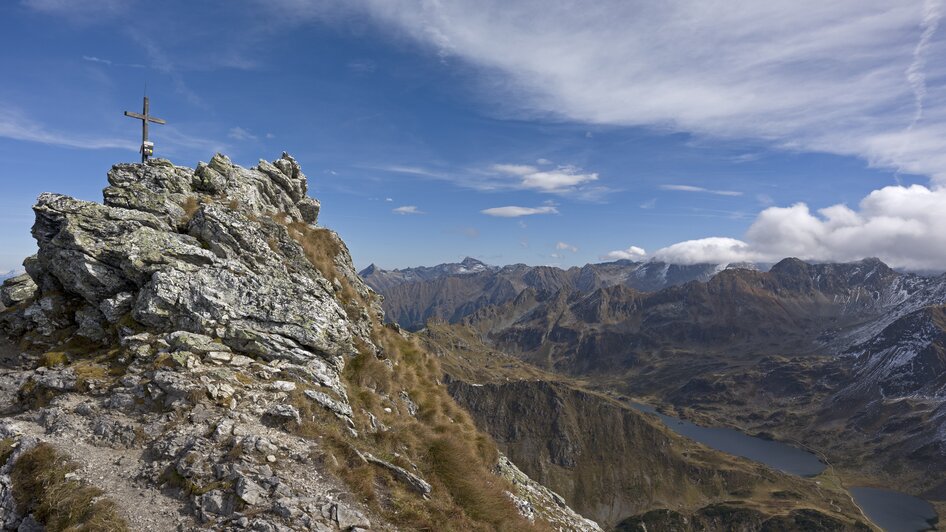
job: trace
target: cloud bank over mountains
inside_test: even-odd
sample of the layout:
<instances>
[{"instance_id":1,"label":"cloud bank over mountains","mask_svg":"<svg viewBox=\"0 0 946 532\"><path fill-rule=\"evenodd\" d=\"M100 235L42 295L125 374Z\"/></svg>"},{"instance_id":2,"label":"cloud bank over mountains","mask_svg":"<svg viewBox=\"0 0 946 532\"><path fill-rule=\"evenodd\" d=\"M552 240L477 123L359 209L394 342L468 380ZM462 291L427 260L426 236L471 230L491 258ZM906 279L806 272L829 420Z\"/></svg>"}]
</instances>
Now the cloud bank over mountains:
<instances>
[{"instance_id":1,"label":"cloud bank over mountains","mask_svg":"<svg viewBox=\"0 0 946 532\"><path fill-rule=\"evenodd\" d=\"M723 237L714 237L681 242L658 250L651 255L654 259L672 263L691 264L695 263L770 262L786 257L796 257L807 260L850 261L868 257L878 257L893 266L921 270L941 270L946 263L946 189L915 186L890 186L874 191L861 201L856 210L842 204L832 206L813 212L804 202L787 207L771 207L762 211L746 233L743 240ZM609 253L608 258L633 258L623 256L623 250Z\"/></svg>"}]
</instances>

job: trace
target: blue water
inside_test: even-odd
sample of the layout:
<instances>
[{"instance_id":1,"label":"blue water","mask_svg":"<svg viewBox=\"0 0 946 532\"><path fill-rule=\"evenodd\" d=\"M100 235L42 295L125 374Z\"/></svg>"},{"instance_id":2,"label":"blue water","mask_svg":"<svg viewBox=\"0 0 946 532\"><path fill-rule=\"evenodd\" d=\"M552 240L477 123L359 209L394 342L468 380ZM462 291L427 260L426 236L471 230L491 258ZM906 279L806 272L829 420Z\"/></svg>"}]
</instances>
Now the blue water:
<instances>
[{"instance_id":1,"label":"blue water","mask_svg":"<svg viewBox=\"0 0 946 532\"><path fill-rule=\"evenodd\" d=\"M752 436L731 428L705 427L659 413L653 407L634 403L635 408L655 415L669 428L675 432L713 448L727 453L756 461L790 474L808 477L819 475L827 466L814 454L785 443Z\"/></svg>"},{"instance_id":2,"label":"blue water","mask_svg":"<svg viewBox=\"0 0 946 532\"><path fill-rule=\"evenodd\" d=\"M820 473L827 467L815 454L785 443L752 436L731 428L705 427L659 413L651 406L632 403L633 408L655 415L669 428L679 434L723 452L753 460L790 474L809 477ZM936 529L931 524L936 522L937 515L932 505L924 500L898 491L876 488L852 487L849 491L857 503L872 522L887 532L918 532Z\"/></svg>"},{"instance_id":3,"label":"blue water","mask_svg":"<svg viewBox=\"0 0 946 532\"><path fill-rule=\"evenodd\" d=\"M853 487L849 489L857 503L871 520L887 532L913 532L929 530L936 530L932 524L936 522L937 515L932 505L927 501L900 492L879 488Z\"/></svg>"}]
</instances>

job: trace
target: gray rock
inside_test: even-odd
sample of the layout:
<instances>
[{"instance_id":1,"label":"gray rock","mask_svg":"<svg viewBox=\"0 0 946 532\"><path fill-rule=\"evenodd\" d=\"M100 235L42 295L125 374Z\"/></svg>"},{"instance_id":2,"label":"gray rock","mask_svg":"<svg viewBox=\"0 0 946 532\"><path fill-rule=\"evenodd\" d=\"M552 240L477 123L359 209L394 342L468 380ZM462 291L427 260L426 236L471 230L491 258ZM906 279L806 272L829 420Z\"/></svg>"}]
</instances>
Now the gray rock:
<instances>
[{"instance_id":1,"label":"gray rock","mask_svg":"<svg viewBox=\"0 0 946 532\"><path fill-rule=\"evenodd\" d=\"M264 489L252 480L245 476L241 476L237 479L236 486L236 494L241 500L250 505L258 505L263 502L267 495Z\"/></svg>"},{"instance_id":2,"label":"gray rock","mask_svg":"<svg viewBox=\"0 0 946 532\"><path fill-rule=\"evenodd\" d=\"M349 506L342 504L336 504L332 512L339 527L342 531L347 531L357 527L362 528L370 528L371 524L367 517L359 511Z\"/></svg>"},{"instance_id":3,"label":"gray rock","mask_svg":"<svg viewBox=\"0 0 946 532\"><path fill-rule=\"evenodd\" d=\"M133 294L127 292L121 292L112 297L104 299L99 306L99 310L109 323L115 323L131 311L134 300Z\"/></svg>"},{"instance_id":4,"label":"gray rock","mask_svg":"<svg viewBox=\"0 0 946 532\"><path fill-rule=\"evenodd\" d=\"M291 405L281 404L273 404L266 411L266 415L284 421L294 421L297 423L301 423L301 418L297 409Z\"/></svg>"},{"instance_id":5,"label":"gray rock","mask_svg":"<svg viewBox=\"0 0 946 532\"><path fill-rule=\"evenodd\" d=\"M306 390L304 394L318 404L323 407L331 411L338 416L350 418L353 413L350 405L339 401L322 392L314 390Z\"/></svg>"},{"instance_id":6,"label":"gray rock","mask_svg":"<svg viewBox=\"0 0 946 532\"><path fill-rule=\"evenodd\" d=\"M56 369L38 368L45 371L38 371L30 378L35 386L59 392L71 391L75 389L77 381L77 377L74 370L70 368L62 369Z\"/></svg>"},{"instance_id":7,"label":"gray rock","mask_svg":"<svg viewBox=\"0 0 946 532\"><path fill-rule=\"evenodd\" d=\"M197 354L204 354L212 352L230 351L229 347L219 342L215 342L212 338L206 335L194 333L186 331L175 331L165 336L165 340L173 351L185 351Z\"/></svg>"},{"instance_id":8,"label":"gray rock","mask_svg":"<svg viewBox=\"0 0 946 532\"><path fill-rule=\"evenodd\" d=\"M77 334L86 338L96 341L100 341L105 339L106 335L105 326L107 325L104 315L95 307L87 304L80 307L75 314L75 320L78 327Z\"/></svg>"},{"instance_id":9,"label":"gray rock","mask_svg":"<svg viewBox=\"0 0 946 532\"><path fill-rule=\"evenodd\" d=\"M430 493L432 488L430 484L418 476L402 468L384 460L382 460L368 453L361 453L361 455L367 462L383 468L391 472L394 477L405 484L411 489L421 495L427 497Z\"/></svg>"},{"instance_id":10,"label":"gray rock","mask_svg":"<svg viewBox=\"0 0 946 532\"><path fill-rule=\"evenodd\" d=\"M11 307L34 296L38 287L31 277L27 274L22 274L5 280L0 288L0 303L7 307Z\"/></svg>"},{"instance_id":11,"label":"gray rock","mask_svg":"<svg viewBox=\"0 0 946 532\"><path fill-rule=\"evenodd\" d=\"M228 515L232 513L233 509L232 501L221 490L213 490L200 496L200 505L203 510L210 513L220 515Z\"/></svg>"}]
</instances>

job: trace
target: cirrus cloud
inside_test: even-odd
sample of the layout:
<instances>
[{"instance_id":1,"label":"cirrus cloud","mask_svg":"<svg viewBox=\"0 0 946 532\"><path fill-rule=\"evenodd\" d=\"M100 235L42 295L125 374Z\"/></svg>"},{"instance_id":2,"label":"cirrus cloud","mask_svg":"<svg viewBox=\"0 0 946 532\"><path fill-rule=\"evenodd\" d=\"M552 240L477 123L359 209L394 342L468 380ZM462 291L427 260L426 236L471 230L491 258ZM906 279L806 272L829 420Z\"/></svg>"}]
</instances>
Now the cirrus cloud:
<instances>
[{"instance_id":1,"label":"cirrus cloud","mask_svg":"<svg viewBox=\"0 0 946 532\"><path fill-rule=\"evenodd\" d=\"M742 196L743 192L728 190L722 190L708 189L703 187L688 185L670 184L660 185L659 189L673 191L706 193L723 196Z\"/></svg>"},{"instance_id":2,"label":"cirrus cloud","mask_svg":"<svg viewBox=\"0 0 946 532\"><path fill-rule=\"evenodd\" d=\"M871 164L924 175L946 183L946 85L925 83L946 76L946 54L936 52L943 44L937 32L942 11L939 0L825 2L818 0L677 0L669 2L602 0L591 7L579 0L543 1L459 0L451 2L427 2L415 0L358 0L346 8L363 11L382 26L431 47L444 59L457 58L483 68L483 86L508 114L550 117L591 124L650 127L666 131L683 131L716 138L750 138L781 148L861 157ZM325 16L317 1L274 0L304 16Z\"/></svg>"},{"instance_id":3,"label":"cirrus cloud","mask_svg":"<svg viewBox=\"0 0 946 532\"><path fill-rule=\"evenodd\" d=\"M411 205L406 205L392 209L393 213L401 215L411 215L424 214L424 212L419 210L417 206Z\"/></svg>"},{"instance_id":4,"label":"cirrus cloud","mask_svg":"<svg viewBox=\"0 0 946 532\"><path fill-rule=\"evenodd\" d=\"M511 218L534 215L545 214L559 214L557 208L548 204L547 206L537 207L505 206L485 209L480 211L483 214L495 217Z\"/></svg>"}]
</instances>

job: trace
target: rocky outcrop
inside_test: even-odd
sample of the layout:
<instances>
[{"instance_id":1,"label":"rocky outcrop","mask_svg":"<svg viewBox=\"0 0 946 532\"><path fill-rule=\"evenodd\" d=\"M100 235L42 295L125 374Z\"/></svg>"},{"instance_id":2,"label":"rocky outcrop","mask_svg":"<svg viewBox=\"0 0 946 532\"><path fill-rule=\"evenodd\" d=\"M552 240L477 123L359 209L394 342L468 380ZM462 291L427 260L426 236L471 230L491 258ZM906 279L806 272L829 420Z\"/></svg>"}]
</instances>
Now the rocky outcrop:
<instances>
[{"instance_id":1,"label":"rocky outcrop","mask_svg":"<svg viewBox=\"0 0 946 532\"><path fill-rule=\"evenodd\" d=\"M6 446L35 440L57 446L77 459L77 477L102 485L134 530L363 530L451 520L461 527L501 521L527 524L505 493L484 491L474 501L498 499L490 508L512 512L504 517L462 508L448 493L480 487L453 480L424 461L431 442L448 425L475 439L475 426L438 413L456 408L416 351L401 359L411 340L383 326L379 297L356 275L348 250L336 233L317 225L320 203L307 195L307 179L291 155L243 169L220 154L190 170L161 159L112 167L102 205L55 194L41 194L34 208L37 254L23 263L28 274L6 280L0 292L5 309L0 316L0 360L6 367L0 379L0 435L7 434ZM489 471L482 457L462 447L472 471ZM8 527L26 527L31 516L1 514ZM135 511L145 493L153 500L147 510ZM416 510L405 515L391 509L407 504ZM557 503L550 500L536 506L540 514ZM428 403L418 406L410 397L425 396ZM10 505L0 475L0 496ZM5 468L17 467L15 453Z\"/></svg>"}]
</instances>

